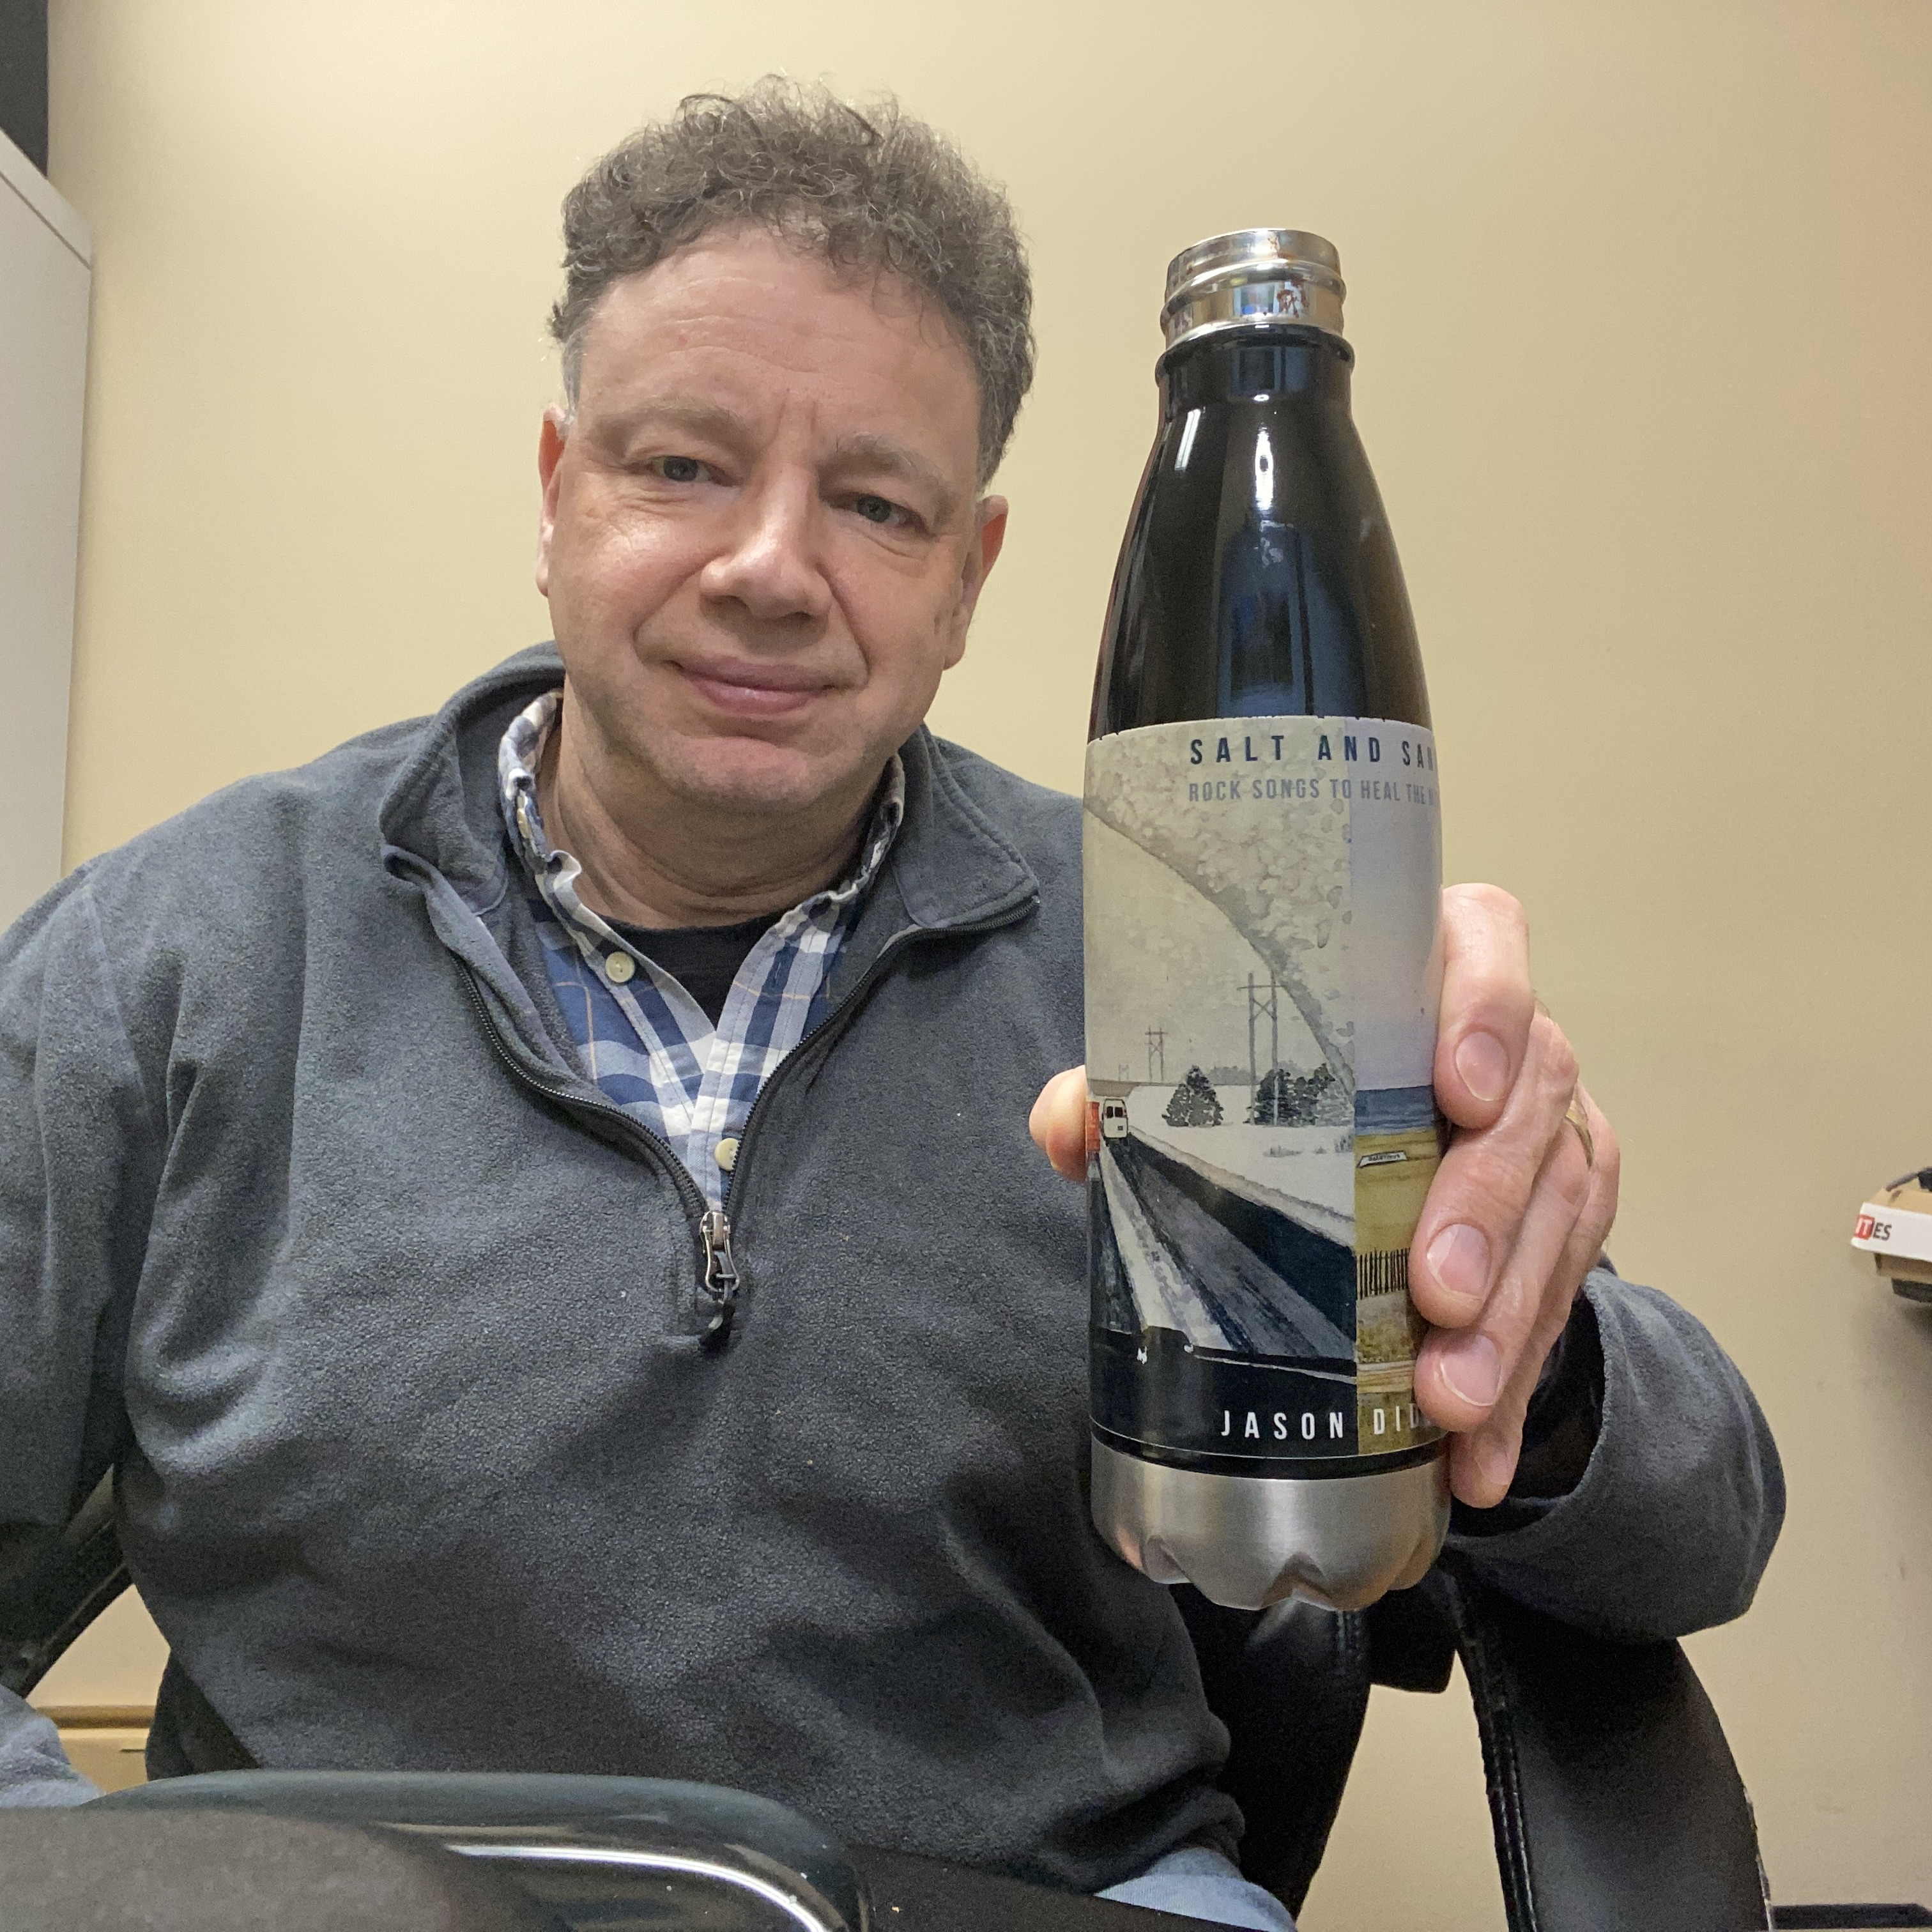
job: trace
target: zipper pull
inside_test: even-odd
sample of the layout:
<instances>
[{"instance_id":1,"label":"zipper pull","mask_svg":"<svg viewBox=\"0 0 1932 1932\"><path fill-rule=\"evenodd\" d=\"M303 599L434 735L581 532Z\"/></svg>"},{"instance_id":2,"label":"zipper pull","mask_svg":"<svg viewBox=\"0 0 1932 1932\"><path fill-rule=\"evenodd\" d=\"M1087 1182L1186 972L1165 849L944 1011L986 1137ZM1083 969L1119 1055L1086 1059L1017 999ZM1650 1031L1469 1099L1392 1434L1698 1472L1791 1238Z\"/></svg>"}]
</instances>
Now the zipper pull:
<instances>
[{"instance_id":1,"label":"zipper pull","mask_svg":"<svg viewBox=\"0 0 1932 1932\"><path fill-rule=\"evenodd\" d=\"M731 1248L731 1230L728 1217L722 1210L710 1209L704 1214L700 1227L705 1264L701 1286L716 1305L711 1324L701 1338L700 1345L709 1352L721 1348L729 1339L740 1281Z\"/></svg>"}]
</instances>

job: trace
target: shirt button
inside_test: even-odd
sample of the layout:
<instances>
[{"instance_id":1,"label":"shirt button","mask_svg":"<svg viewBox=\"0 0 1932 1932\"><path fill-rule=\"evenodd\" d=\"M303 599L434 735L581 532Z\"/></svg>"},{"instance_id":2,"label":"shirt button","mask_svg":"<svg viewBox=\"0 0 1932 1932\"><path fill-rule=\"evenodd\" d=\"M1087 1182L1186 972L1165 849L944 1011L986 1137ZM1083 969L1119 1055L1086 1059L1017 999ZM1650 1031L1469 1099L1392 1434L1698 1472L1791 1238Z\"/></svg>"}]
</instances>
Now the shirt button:
<instances>
[{"instance_id":1,"label":"shirt button","mask_svg":"<svg viewBox=\"0 0 1932 1932\"><path fill-rule=\"evenodd\" d=\"M734 1171L740 1142L735 1138L726 1138L718 1141L715 1150L715 1159L720 1168L728 1173Z\"/></svg>"},{"instance_id":2,"label":"shirt button","mask_svg":"<svg viewBox=\"0 0 1932 1932\"><path fill-rule=\"evenodd\" d=\"M610 980L620 985L627 982L633 977L636 970L635 963L629 954L620 951L614 951L604 956L604 970Z\"/></svg>"}]
</instances>

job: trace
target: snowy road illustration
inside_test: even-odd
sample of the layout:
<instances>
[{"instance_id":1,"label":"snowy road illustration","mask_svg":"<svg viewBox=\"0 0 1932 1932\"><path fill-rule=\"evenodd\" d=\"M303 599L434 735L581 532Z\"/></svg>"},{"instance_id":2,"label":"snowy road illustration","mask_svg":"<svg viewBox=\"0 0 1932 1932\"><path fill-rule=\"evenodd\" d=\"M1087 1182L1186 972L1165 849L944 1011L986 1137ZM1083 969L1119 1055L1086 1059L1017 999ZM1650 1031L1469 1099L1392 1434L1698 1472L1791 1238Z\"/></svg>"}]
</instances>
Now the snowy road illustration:
<instances>
[{"instance_id":1,"label":"snowy road illustration","mask_svg":"<svg viewBox=\"0 0 1932 1932\"><path fill-rule=\"evenodd\" d=\"M1354 1171L1352 1148L1334 1126L1246 1124L1244 1120L1252 1089L1226 1085L1228 1121L1221 1126L1175 1127L1162 1117L1169 1095L1165 1088L1136 1088L1125 1102L1129 1123L1136 1141L1191 1170L1216 1187L1273 1210L1332 1242L1352 1246L1354 1240Z\"/></svg>"},{"instance_id":2,"label":"snowy road illustration","mask_svg":"<svg viewBox=\"0 0 1932 1932\"><path fill-rule=\"evenodd\" d=\"M1354 1366L1354 1264L1352 1249L1156 1149L1135 1135L1104 1144L1100 1157L1108 1222L1139 1326L1177 1329L1198 1348L1271 1358L1317 1358L1340 1372Z\"/></svg>"}]
</instances>

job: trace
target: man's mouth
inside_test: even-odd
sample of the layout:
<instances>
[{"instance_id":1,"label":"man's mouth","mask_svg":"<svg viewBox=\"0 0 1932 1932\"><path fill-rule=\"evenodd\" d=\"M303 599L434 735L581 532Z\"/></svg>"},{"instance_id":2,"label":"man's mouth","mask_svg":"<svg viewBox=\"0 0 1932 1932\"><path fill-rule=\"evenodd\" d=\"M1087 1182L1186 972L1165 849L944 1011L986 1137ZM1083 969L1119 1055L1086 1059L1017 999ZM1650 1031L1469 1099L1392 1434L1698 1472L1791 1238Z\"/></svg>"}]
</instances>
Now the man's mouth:
<instances>
[{"instance_id":1,"label":"man's mouth","mask_svg":"<svg viewBox=\"0 0 1932 1932\"><path fill-rule=\"evenodd\" d=\"M772 718L796 714L833 687L824 674L800 665L725 662L681 664L676 668L700 696L716 708L734 716L750 718Z\"/></svg>"}]
</instances>

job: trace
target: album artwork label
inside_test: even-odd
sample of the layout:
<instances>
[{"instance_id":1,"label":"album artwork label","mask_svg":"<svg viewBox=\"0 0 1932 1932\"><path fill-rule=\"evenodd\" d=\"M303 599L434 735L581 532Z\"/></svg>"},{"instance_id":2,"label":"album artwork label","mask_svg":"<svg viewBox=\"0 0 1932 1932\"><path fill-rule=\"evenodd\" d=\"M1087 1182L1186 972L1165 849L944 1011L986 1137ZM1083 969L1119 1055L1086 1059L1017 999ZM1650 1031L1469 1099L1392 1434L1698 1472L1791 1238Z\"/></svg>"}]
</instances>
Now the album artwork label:
<instances>
[{"instance_id":1,"label":"album artwork label","mask_svg":"<svg viewBox=\"0 0 1932 1932\"><path fill-rule=\"evenodd\" d=\"M1441 980L1439 811L1432 734L1388 721L1288 716L1160 725L1106 736L1088 746L1084 833L1094 1424L1102 1440L1183 1462L1234 1459L1233 1467L1418 1451L1441 1434L1414 1406L1412 1370L1421 1330L1407 1294L1407 1251L1443 1145L1431 1084Z\"/></svg>"}]
</instances>

